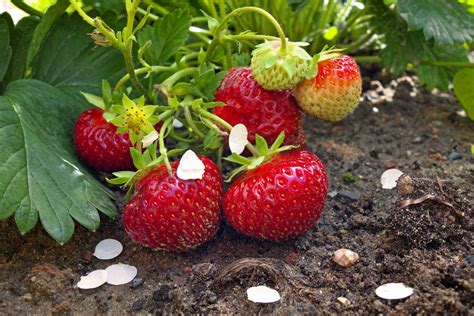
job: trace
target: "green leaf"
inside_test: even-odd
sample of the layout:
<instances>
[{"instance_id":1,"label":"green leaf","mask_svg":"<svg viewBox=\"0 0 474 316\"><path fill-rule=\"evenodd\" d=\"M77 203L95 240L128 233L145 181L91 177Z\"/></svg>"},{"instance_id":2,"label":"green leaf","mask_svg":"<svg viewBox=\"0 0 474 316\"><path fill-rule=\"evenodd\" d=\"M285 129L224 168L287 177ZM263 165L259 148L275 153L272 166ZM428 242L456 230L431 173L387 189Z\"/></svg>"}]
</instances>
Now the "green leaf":
<instances>
[{"instance_id":1,"label":"green leaf","mask_svg":"<svg viewBox=\"0 0 474 316\"><path fill-rule=\"evenodd\" d=\"M445 0L441 1L437 0L398 0L397 7L398 11L408 24L409 28L413 30L422 30L427 40L433 38L437 44L446 45L460 44L471 41L474 34L474 19L457 0Z\"/></svg>"},{"instance_id":2,"label":"green leaf","mask_svg":"<svg viewBox=\"0 0 474 316\"><path fill-rule=\"evenodd\" d=\"M91 93L97 95L101 95L101 83L104 78L113 84L125 73L123 60L120 54L117 50L110 47L95 47L94 43L86 34L92 32L93 28L85 23L79 15L75 14L71 16L63 15L53 26L41 45L41 49L38 53L32 64L32 73L31 77L51 84L62 89L76 93L80 91Z\"/></svg>"},{"instance_id":3,"label":"green leaf","mask_svg":"<svg viewBox=\"0 0 474 316\"><path fill-rule=\"evenodd\" d=\"M9 24L4 16L0 16L0 73L0 82L2 82L7 71L10 61L12 54L12 49L10 41L10 28Z\"/></svg>"},{"instance_id":4,"label":"green leaf","mask_svg":"<svg viewBox=\"0 0 474 316\"><path fill-rule=\"evenodd\" d=\"M26 64L28 67L38 52L43 41L43 40L47 35L50 29L54 23L69 6L69 0L58 0L55 5L49 8L46 13L41 20L41 21L37 26L34 32L33 36L27 56Z\"/></svg>"},{"instance_id":5,"label":"green leaf","mask_svg":"<svg viewBox=\"0 0 474 316\"><path fill-rule=\"evenodd\" d=\"M454 91L457 97L468 116L472 120L474 120L474 69L463 69L458 71L454 77L454 82L453 80L454 87Z\"/></svg>"},{"instance_id":6,"label":"green leaf","mask_svg":"<svg viewBox=\"0 0 474 316\"><path fill-rule=\"evenodd\" d=\"M138 32L138 42L140 46L144 45L147 41L151 40L153 45L143 54L148 63L156 65L163 65L169 58L175 54L186 41L189 35L189 28L191 24L191 17L185 10L176 10L155 21L153 27L149 26Z\"/></svg>"},{"instance_id":7,"label":"green leaf","mask_svg":"<svg viewBox=\"0 0 474 316\"><path fill-rule=\"evenodd\" d=\"M217 73L212 69L204 70L200 68L199 74L196 76L195 81L197 88L201 93L202 96L209 101L214 100L214 94L227 72L223 71Z\"/></svg>"},{"instance_id":8,"label":"green leaf","mask_svg":"<svg viewBox=\"0 0 474 316\"><path fill-rule=\"evenodd\" d=\"M0 219L5 219L14 214L17 225L22 233L26 233L34 227L39 218L46 231L60 243L68 242L74 231L74 220L92 231L98 227L100 219L96 209L110 216L114 216L116 212L111 200L112 193L100 184L80 163L76 157L72 137L74 120L84 108L84 104L79 99L52 86L35 80L19 80L12 83L7 87L5 95L0 97L0 143L5 144L0 154L0 210Z\"/></svg>"},{"instance_id":9,"label":"green leaf","mask_svg":"<svg viewBox=\"0 0 474 316\"><path fill-rule=\"evenodd\" d=\"M417 71L420 81L424 84L426 84L429 89L438 88L444 91L447 91L452 80L458 69L456 68L434 66L426 63L427 61L464 62L468 62L467 54L468 54L467 50L461 46L457 47L433 46L431 42L424 45L423 60L425 63L421 64L417 67Z\"/></svg>"},{"instance_id":10,"label":"green leaf","mask_svg":"<svg viewBox=\"0 0 474 316\"><path fill-rule=\"evenodd\" d=\"M25 78L26 72L26 66L27 56L30 45L35 29L39 22L39 20L37 17L29 16L20 20L15 27L12 40L11 38L13 52L12 57L10 64L9 69L4 81L8 83L19 79Z\"/></svg>"}]
</instances>

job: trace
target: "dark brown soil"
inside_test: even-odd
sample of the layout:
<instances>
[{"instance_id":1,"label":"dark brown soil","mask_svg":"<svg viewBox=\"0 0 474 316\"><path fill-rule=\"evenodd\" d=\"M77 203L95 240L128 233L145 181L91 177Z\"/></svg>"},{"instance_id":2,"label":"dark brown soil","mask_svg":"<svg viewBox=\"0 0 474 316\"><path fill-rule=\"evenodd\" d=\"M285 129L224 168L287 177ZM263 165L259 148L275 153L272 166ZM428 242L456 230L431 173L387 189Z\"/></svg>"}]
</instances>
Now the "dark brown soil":
<instances>
[{"instance_id":1,"label":"dark brown soil","mask_svg":"<svg viewBox=\"0 0 474 316\"><path fill-rule=\"evenodd\" d=\"M345 120L335 124L307 118L305 126L309 146L326 164L331 183L330 192L324 214L316 227L297 241L279 244L259 241L241 236L224 224L214 239L193 252L181 254L154 251L136 246L123 231L120 220L112 221L104 218L101 228L94 233L78 227L73 239L64 246L58 245L39 228L25 236L19 236L12 220L0 223L0 314L52 314L70 313L91 314L104 313L115 315L126 313L277 314L281 315L314 314L454 314L467 315L472 313L474 299L472 213L474 160L469 148L474 139L474 124L455 112L460 109L453 96L439 93L431 94L421 88L409 77L391 81L380 76L380 81L364 80L364 100L354 114ZM135 280L134 285L112 286L106 285L94 290L81 291L74 287L82 274L120 262L135 265L144 281ZM381 190L380 176L386 168L398 167L413 179L413 190L400 197L396 190ZM416 290L408 299L397 301L378 299L374 289L387 282L403 282ZM254 304L246 299L246 288L263 284L275 288L282 294L282 301L268 305ZM124 244L124 252L111 262L97 260L92 254L96 243L105 238L116 238ZM359 253L360 260L348 269L338 266L331 259L332 253L339 248L347 248Z\"/></svg>"}]
</instances>

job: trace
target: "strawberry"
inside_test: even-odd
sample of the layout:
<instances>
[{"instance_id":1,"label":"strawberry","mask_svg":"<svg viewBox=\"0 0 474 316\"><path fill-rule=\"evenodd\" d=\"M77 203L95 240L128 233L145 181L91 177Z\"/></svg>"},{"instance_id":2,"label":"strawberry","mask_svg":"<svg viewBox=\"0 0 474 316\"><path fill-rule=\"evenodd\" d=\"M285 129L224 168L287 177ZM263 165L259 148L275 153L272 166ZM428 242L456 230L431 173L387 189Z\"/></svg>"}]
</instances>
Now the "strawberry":
<instances>
[{"instance_id":1,"label":"strawberry","mask_svg":"<svg viewBox=\"0 0 474 316\"><path fill-rule=\"evenodd\" d=\"M224 213L229 223L243 234L258 238L275 241L283 241L301 236L316 223L322 212L328 189L328 181L324 167L320 160L311 152L303 150L291 150L276 155L256 168L248 171L236 179L231 185L224 197Z\"/></svg>"},{"instance_id":2,"label":"strawberry","mask_svg":"<svg viewBox=\"0 0 474 316\"><path fill-rule=\"evenodd\" d=\"M346 55L340 55L339 57L322 61L318 65L317 75L311 79L307 79L298 84L294 92L295 97L299 106L306 112L316 117L330 121L339 121L354 111L360 99L362 88L362 83L359 69L355 61L350 57Z\"/></svg>"},{"instance_id":3,"label":"strawberry","mask_svg":"<svg viewBox=\"0 0 474 316\"><path fill-rule=\"evenodd\" d=\"M287 42L287 48L283 49L280 41L272 41L259 44L256 49L252 51L251 67L254 78L263 88L270 90L284 90L293 89L304 77L310 65L311 57L301 46L307 45L307 43L301 43Z\"/></svg>"},{"instance_id":4,"label":"strawberry","mask_svg":"<svg viewBox=\"0 0 474 316\"><path fill-rule=\"evenodd\" d=\"M120 170L133 170L134 168L131 156L129 150L131 146L128 133L118 134L116 126L106 121L103 116L104 110L97 108L84 111L78 118L75 124L74 135L74 141L77 153L87 165L101 171L108 172L112 172Z\"/></svg>"},{"instance_id":5,"label":"strawberry","mask_svg":"<svg viewBox=\"0 0 474 316\"><path fill-rule=\"evenodd\" d=\"M203 157L198 158L203 162L205 170L202 179L190 180L181 180L177 175L178 162L171 163L172 173L171 177L164 165L159 166L149 172L136 183L134 194L129 203L125 206L123 216L125 230L134 241L144 246L155 248L178 251L184 251L197 247L214 236L220 224L223 189L222 179L218 167L210 160Z\"/></svg>"},{"instance_id":6,"label":"strawberry","mask_svg":"<svg viewBox=\"0 0 474 316\"><path fill-rule=\"evenodd\" d=\"M224 78L215 94L216 101L226 103L226 106L218 107L214 108L214 113L226 121L233 126L241 123L245 125L249 133L249 141L253 143L255 140L255 134L259 134L263 137L270 143L275 141L281 131L284 131L286 136L285 141L286 144L299 144L304 142L304 136L300 139L302 120L302 114L297 105L290 91L272 91L262 88L253 78L251 69L247 67L232 68Z\"/></svg>"}]
</instances>

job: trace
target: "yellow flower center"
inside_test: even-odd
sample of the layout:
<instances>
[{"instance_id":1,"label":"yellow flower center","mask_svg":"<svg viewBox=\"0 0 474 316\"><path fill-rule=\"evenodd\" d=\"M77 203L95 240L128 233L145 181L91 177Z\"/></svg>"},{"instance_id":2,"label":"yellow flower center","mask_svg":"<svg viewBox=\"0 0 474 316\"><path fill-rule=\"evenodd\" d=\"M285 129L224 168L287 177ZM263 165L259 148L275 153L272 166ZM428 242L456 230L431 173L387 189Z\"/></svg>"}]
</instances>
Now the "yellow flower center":
<instances>
[{"instance_id":1,"label":"yellow flower center","mask_svg":"<svg viewBox=\"0 0 474 316\"><path fill-rule=\"evenodd\" d=\"M136 133L137 134L142 130L146 128L147 124L147 119L145 113L142 109L138 108L132 108L126 110L126 123L129 129Z\"/></svg>"}]
</instances>

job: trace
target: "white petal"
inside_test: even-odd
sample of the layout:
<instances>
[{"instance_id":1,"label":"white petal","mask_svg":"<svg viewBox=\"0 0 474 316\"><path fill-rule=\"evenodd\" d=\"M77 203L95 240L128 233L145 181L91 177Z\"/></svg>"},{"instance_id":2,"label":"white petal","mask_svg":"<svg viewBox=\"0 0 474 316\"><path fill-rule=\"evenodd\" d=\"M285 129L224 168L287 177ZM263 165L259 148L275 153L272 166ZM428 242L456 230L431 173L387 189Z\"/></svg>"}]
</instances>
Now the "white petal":
<instances>
[{"instance_id":1,"label":"white petal","mask_svg":"<svg viewBox=\"0 0 474 316\"><path fill-rule=\"evenodd\" d=\"M148 134L143 138L142 142L143 148L146 148L151 145L154 141L158 139L159 135L157 131L155 130L154 130Z\"/></svg>"},{"instance_id":2,"label":"white petal","mask_svg":"<svg viewBox=\"0 0 474 316\"><path fill-rule=\"evenodd\" d=\"M378 113L379 111L380 110L376 107L373 107L372 110L374 113Z\"/></svg>"},{"instance_id":3,"label":"white petal","mask_svg":"<svg viewBox=\"0 0 474 316\"><path fill-rule=\"evenodd\" d=\"M133 280L137 274L137 268L134 266L118 263L120 264L115 264L110 266L106 268L107 274L107 283L113 285L118 285L125 284Z\"/></svg>"},{"instance_id":4,"label":"white petal","mask_svg":"<svg viewBox=\"0 0 474 316\"><path fill-rule=\"evenodd\" d=\"M79 282L77 283L77 287L81 289L93 289L99 287L104 284L106 283L108 274L106 270L96 270L91 272L87 275L86 276L82 276Z\"/></svg>"},{"instance_id":5,"label":"white petal","mask_svg":"<svg viewBox=\"0 0 474 316\"><path fill-rule=\"evenodd\" d=\"M265 286L255 286L257 287L252 287L248 289L247 288L247 292L248 300L249 300L256 303L272 303L280 300L280 294L275 290Z\"/></svg>"},{"instance_id":6,"label":"white petal","mask_svg":"<svg viewBox=\"0 0 474 316\"><path fill-rule=\"evenodd\" d=\"M183 180L196 179L202 179L205 169L204 163L202 162L192 150L187 150L183 155L180 160L177 170L177 177Z\"/></svg>"},{"instance_id":7,"label":"white petal","mask_svg":"<svg viewBox=\"0 0 474 316\"><path fill-rule=\"evenodd\" d=\"M95 249L95 251L93 255L99 259L104 260L108 260L112 259L116 257L123 251L123 247L121 243L118 241L114 239L105 239L98 243Z\"/></svg>"},{"instance_id":8,"label":"white petal","mask_svg":"<svg viewBox=\"0 0 474 316\"><path fill-rule=\"evenodd\" d=\"M244 150L248 142L248 132L246 126L242 124L236 124L232 129L229 136L229 147L232 153L241 154Z\"/></svg>"},{"instance_id":9,"label":"white petal","mask_svg":"<svg viewBox=\"0 0 474 316\"><path fill-rule=\"evenodd\" d=\"M180 128L184 126L181 122L182 121L180 121L176 119L174 119L172 123L173 127L176 128Z\"/></svg>"},{"instance_id":10,"label":"white petal","mask_svg":"<svg viewBox=\"0 0 474 316\"><path fill-rule=\"evenodd\" d=\"M401 283L388 283L378 287L375 292L378 297L385 299L391 300L398 299L402 299L411 296L413 293L413 288L407 287L405 284Z\"/></svg>"},{"instance_id":11,"label":"white petal","mask_svg":"<svg viewBox=\"0 0 474 316\"><path fill-rule=\"evenodd\" d=\"M396 187L398 179L399 179L402 174L403 176L403 172L397 169L387 169L381 176L381 180L382 188L385 189L392 189Z\"/></svg>"}]
</instances>

